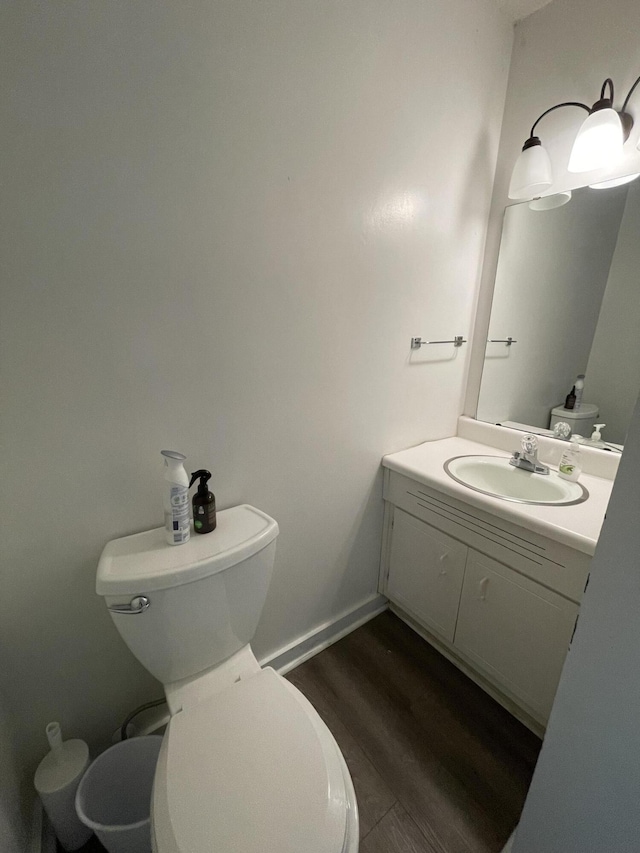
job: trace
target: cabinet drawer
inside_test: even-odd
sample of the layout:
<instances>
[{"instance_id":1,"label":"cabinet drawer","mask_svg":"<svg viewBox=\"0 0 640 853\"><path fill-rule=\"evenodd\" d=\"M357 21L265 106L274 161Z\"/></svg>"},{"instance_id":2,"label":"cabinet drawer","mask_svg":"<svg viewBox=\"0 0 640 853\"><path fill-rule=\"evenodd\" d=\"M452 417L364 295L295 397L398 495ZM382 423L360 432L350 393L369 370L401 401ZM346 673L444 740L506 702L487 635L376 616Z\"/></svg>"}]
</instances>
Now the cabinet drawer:
<instances>
[{"instance_id":1,"label":"cabinet drawer","mask_svg":"<svg viewBox=\"0 0 640 853\"><path fill-rule=\"evenodd\" d=\"M467 553L466 546L401 510L395 509L387 591L390 599L422 621L449 642L453 641Z\"/></svg>"},{"instance_id":2,"label":"cabinet drawer","mask_svg":"<svg viewBox=\"0 0 640 853\"><path fill-rule=\"evenodd\" d=\"M502 685L545 722L548 718L579 608L561 596L482 554L469 550L454 644L466 657L474 661L495 683Z\"/></svg>"}]
</instances>

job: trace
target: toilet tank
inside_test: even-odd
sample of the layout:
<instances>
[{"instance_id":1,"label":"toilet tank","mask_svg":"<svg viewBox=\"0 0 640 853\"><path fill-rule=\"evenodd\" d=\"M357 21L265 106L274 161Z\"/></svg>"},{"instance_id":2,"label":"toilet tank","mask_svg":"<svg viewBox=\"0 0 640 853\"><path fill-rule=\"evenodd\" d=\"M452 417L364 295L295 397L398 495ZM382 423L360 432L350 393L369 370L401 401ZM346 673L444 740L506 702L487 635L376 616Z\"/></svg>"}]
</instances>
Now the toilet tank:
<instances>
[{"instance_id":1,"label":"toilet tank","mask_svg":"<svg viewBox=\"0 0 640 853\"><path fill-rule=\"evenodd\" d=\"M278 528L276 521L254 507L241 505L217 513L217 528L209 534L193 534L187 543L175 546L167 544L161 528L110 541L105 547L98 564L96 590L104 599L116 627L132 652L149 672L164 684L187 678L221 663L252 640L257 627L272 574Z\"/></svg>"}]
</instances>

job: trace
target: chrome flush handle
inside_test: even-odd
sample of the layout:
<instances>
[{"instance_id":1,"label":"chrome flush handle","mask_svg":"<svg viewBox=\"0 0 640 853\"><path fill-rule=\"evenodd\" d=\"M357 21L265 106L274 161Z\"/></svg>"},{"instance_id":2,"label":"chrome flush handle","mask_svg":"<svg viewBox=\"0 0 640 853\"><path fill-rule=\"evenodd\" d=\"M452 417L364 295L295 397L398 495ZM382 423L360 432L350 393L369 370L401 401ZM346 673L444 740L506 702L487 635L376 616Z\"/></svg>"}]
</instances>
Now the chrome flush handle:
<instances>
[{"instance_id":1,"label":"chrome flush handle","mask_svg":"<svg viewBox=\"0 0 640 853\"><path fill-rule=\"evenodd\" d=\"M108 608L111 612L127 615L136 615L142 613L149 608L151 602L148 597L140 595L132 598L129 604L113 605L109 605Z\"/></svg>"}]
</instances>

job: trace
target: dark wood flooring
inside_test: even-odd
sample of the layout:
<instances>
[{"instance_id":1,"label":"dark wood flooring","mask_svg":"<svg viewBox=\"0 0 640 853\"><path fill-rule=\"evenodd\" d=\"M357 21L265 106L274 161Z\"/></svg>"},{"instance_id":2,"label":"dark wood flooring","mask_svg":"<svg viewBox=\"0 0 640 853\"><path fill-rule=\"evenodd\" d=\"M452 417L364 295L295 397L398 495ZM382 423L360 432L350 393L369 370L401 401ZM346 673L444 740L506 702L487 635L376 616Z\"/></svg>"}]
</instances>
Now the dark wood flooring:
<instances>
[{"instance_id":1,"label":"dark wood flooring","mask_svg":"<svg viewBox=\"0 0 640 853\"><path fill-rule=\"evenodd\" d=\"M519 817L542 742L393 614L386 612L289 673L287 677L309 698L334 734L352 774L360 812L361 853L500 853ZM95 837L82 849L83 853L100 853L103 849Z\"/></svg>"},{"instance_id":2,"label":"dark wood flooring","mask_svg":"<svg viewBox=\"0 0 640 853\"><path fill-rule=\"evenodd\" d=\"M393 614L386 612L291 672L288 677L316 707L339 743L352 774L360 811L361 837L360 853L499 853L519 818L542 742Z\"/></svg>"}]
</instances>

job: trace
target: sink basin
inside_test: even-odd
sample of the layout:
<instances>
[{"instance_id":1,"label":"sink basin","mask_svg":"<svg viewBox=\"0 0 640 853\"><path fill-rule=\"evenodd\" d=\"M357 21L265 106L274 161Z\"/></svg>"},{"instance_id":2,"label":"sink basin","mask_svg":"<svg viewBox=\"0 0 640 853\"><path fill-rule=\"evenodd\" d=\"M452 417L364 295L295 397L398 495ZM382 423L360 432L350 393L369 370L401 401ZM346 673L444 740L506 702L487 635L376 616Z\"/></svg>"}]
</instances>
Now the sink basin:
<instances>
[{"instance_id":1,"label":"sink basin","mask_svg":"<svg viewBox=\"0 0 640 853\"><path fill-rule=\"evenodd\" d=\"M473 490L505 500L527 504L546 505L572 505L586 501L590 494L581 484L561 479L555 470L546 475L534 474L510 465L508 458L492 456L469 455L453 457L445 463L444 469L452 479Z\"/></svg>"}]
</instances>

